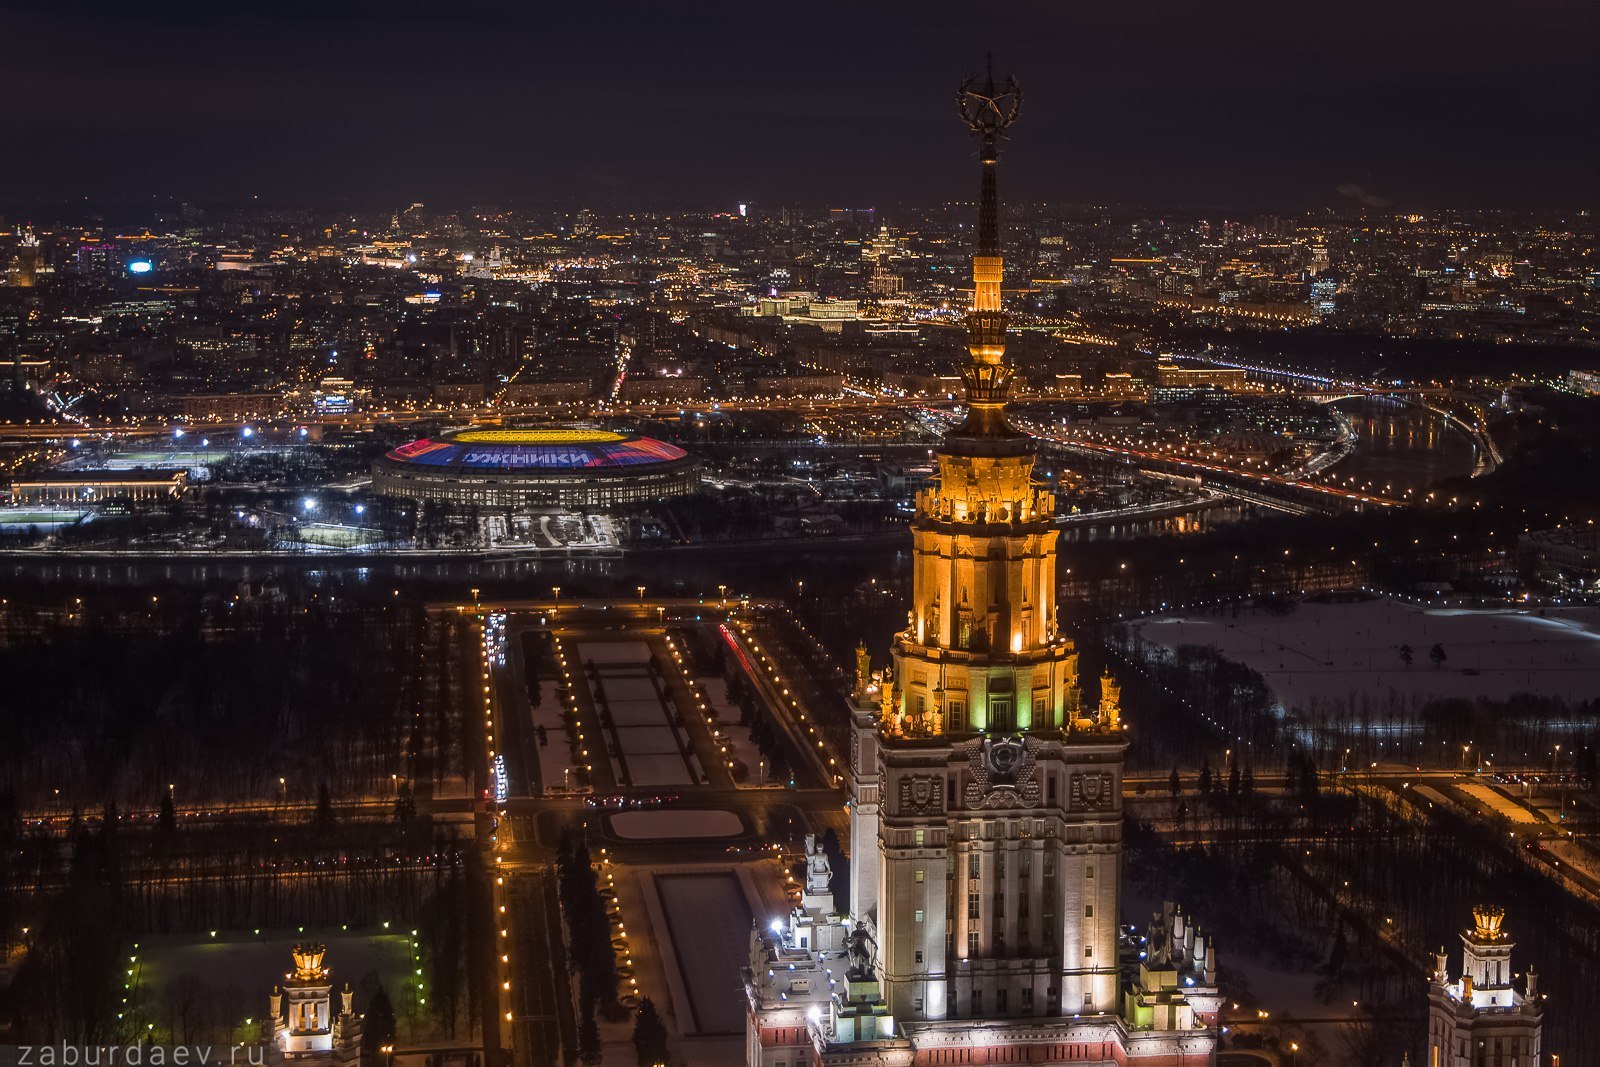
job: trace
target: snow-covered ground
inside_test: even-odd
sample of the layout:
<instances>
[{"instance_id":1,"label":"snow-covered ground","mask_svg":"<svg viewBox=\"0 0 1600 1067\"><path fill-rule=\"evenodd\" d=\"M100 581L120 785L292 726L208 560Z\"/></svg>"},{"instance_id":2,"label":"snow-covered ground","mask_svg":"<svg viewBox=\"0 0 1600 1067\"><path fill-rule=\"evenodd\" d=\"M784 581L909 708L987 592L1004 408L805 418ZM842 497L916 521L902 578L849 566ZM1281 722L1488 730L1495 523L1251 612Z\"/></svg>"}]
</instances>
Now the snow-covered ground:
<instances>
[{"instance_id":1,"label":"snow-covered ground","mask_svg":"<svg viewBox=\"0 0 1600 1067\"><path fill-rule=\"evenodd\" d=\"M591 661L599 670L630 782L636 786L671 786L692 784L695 780L683 756L669 708L649 676L650 646L646 641L583 641L578 646L578 654L593 695L593 679L588 679L587 666Z\"/></svg>"},{"instance_id":2,"label":"snow-covered ground","mask_svg":"<svg viewBox=\"0 0 1600 1067\"><path fill-rule=\"evenodd\" d=\"M643 664L648 662L650 655L650 648L647 642L642 640L602 641L585 641L580 644L580 662L585 665L592 660L598 667L610 664Z\"/></svg>"},{"instance_id":3,"label":"snow-covered ground","mask_svg":"<svg viewBox=\"0 0 1600 1067\"><path fill-rule=\"evenodd\" d=\"M232 1007L236 999L238 1020L263 1017L268 1007L268 994L294 966L291 950L298 942L321 942L327 945L325 960L337 990L347 982L359 990L369 974L384 984L397 1012L403 1016L413 1008L411 939L404 933L369 935L317 932L290 938L276 931L266 939L227 934L216 940L197 942L182 939L148 938L140 942L131 983L148 1016L162 1020L172 986L188 974Z\"/></svg>"},{"instance_id":4,"label":"snow-covered ground","mask_svg":"<svg viewBox=\"0 0 1600 1067\"><path fill-rule=\"evenodd\" d=\"M748 901L735 874L731 872L661 875L654 879L687 995L695 1034L741 1033L744 1027L746 1003L739 970L748 960L751 917ZM680 1013L680 1027L686 1021Z\"/></svg>"},{"instance_id":5,"label":"snow-covered ground","mask_svg":"<svg viewBox=\"0 0 1600 1067\"><path fill-rule=\"evenodd\" d=\"M621 812L610 816L610 827L619 837L635 839L690 838L715 838L736 836L744 832L743 824L735 813L721 809L687 810L666 809Z\"/></svg>"},{"instance_id":6,"label":"snow-covered ground","mask_svg":"<svg viewBox=\"0 0 1600 1067\"><path fill-rule=\"evenodd\" d=\"M759 748L752 739L750 727L739 724L740 710L736 703L728 699L728 688L720 676L706 675L698 679L700 690L717 713L720 733L720 743L727 746L727 756L744 764L748 772L744 782L738 784L739 788L780 787L765 771L765 764Z\"/></svg>"},{"instance_id":7,"label":"snow-covered ground","mask_svg":"<svg viewBox=\"0 0 1600 1067\"><path fill-rule=\"evenodd\" d=\"M1302 711L1361 698L1416 703L1439 697L1504 699L1521 692L1582 701L1600 692L1600 609L1482 610L1425 607L1387 598L1354 603L1301 603L1285 616L1260 609L1178 617L1159 617L1134 624L1134 629L1147 641L1173 649L1186 645L1206 646L1261 673L1285 707ZM1428 656L1437 644L1447 657L1437 669ZM1402 645L1411 648L1414 662L1408 668L1401 658Z\"/></svg>"},{"instance_id":8,"label":"snow-covered ground","mask_svg":"<svg viewBox=\"0 0 1600 1067\"><path fill-rule=\"evenodd\" d=\"M1462 783L1457 788L1490 809L1513 823L1527 825L1537 823L1537 818L1528 808L1503 796L1488 786L1478 783Z\"/></svg>"}]
</instances>

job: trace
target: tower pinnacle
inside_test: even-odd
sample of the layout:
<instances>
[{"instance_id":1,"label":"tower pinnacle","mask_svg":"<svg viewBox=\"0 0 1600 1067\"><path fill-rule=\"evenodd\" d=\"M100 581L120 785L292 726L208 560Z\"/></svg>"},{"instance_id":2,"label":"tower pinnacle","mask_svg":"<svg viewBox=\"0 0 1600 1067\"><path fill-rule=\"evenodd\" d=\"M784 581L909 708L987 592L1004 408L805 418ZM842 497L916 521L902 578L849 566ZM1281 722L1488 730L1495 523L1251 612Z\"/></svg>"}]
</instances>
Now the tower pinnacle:
<instances>
[{"instance_id":1,"label":"tower pinnacle","mask_svg":"<svg viewBox=\"0 0 1600 1067\"><path fill-rule=\"evenodd\" d=\"M981 186L978 244L973 260L974 299L967 320L970 362L962 374L969 411L967 421L956 433L961 438L1012 438L1016 436L1005 419L1004 406L1012 372L1004 361L1006 321L1001 294L1003 267L999 238L999 210L997 184L998 142L1020 114L1022 91L1013 77L997 84L991 67L981 81L977 75L966 78L958 92L958 113L980 142Z\"/></svg>"}]
</instances>

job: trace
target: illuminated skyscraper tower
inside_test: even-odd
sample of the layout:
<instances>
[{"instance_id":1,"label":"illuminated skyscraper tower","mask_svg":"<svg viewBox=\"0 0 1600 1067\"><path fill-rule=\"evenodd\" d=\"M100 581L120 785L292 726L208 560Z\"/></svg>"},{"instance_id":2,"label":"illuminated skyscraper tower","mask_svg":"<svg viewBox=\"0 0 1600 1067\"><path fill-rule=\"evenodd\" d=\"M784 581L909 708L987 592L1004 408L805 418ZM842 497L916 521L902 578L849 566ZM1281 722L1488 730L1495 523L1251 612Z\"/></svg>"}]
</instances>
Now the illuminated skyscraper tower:
<instances>
[{"instance_id":1,"label":"illuminated skyscraper tower","mask_svg":"<svg viewBox=\"0 0 1600 1067\"><path fill-rule=\"evenodd\" d=\"M19 231L15 258L6 271L6 284L17 287L33 287L37 282L37 276L40 272L42 263L42 248L31 227Z\"/></svg>"},{"instance_id":2,"label":"illuminated skyscraper tower","mask_svg":"<svg viewBox=\"0 0 1600 1067\"><path fill-rule=\"evenodd\" d=\"M919 493L912 528L915 585L906 628L893 640L891 669L874 672L864 649L859 653L851 750L851 891L848 916L808 916L806 923L833 921L848 931L848 951L821 961L827 988L792 966L797 935L754 933L748 992L751 1000L750 1063L790 1067L801 1037L783 1013L809 1012L808 1043L826 1064L885 1065L993 1062L1203 1065L1215 1048L1217 997L1212 947L1189 918L1174 910L1157 917L1143 952L1129 945L1132 988L1121 982L1119 917L1124 739L1115 696L1095 715L1081 708L1076 651L1058 628L1055 499L1033 483L1033 441L1010 426L997 175L999 142L1020 112L1021 92L1013 80L997 84L993 75L965 82L959 94L960 115L978 139L982 181L964 383L967 414L938 452L938 484Z\"/></svg>"},{"instance_id":3,"label":"illuminated skyscraper tower","mask_svg":"<svg viewBox=\"0 0 1600 1067\"><path fill-rule=\"evenodd\" d=\"M901 1020L1102 1014L1117 1008L1116 960L1122 737L1107 725L1079 716L1077 656L1057 627L1055 500L1033 484L1032 440L1012 428L1004 411L1012 370L1006 363L997 173L999 141L1020 112L1021 92L1013 80L997 85L992 75L963 84L958 100L961 116L978 139L982 181L972 307L967 318L969 361L962 371L968 414L939 452L939 483L919 494L913 529L914 591L908 626L893 642L893 672L885 684L875 744L881 777L878 827L860 827L858 850L877 836L880 850L876 909L878 959L889 1007Z\"/></svg>"}]
</instances>

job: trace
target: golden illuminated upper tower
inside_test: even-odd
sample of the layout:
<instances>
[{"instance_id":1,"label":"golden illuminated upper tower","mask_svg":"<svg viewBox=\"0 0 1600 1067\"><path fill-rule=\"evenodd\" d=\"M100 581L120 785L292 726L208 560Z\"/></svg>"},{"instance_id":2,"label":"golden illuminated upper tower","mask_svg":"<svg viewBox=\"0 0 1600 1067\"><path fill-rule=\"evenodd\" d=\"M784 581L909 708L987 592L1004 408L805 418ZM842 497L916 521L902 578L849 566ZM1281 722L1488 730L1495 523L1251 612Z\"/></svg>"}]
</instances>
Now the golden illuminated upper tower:
<instances>
[{"instance_id":1,"label":"golden illuminated upper tower","mask_svg":"<svg viewBox=\"0 0 1600 1067\"><path fill-rule=\"evenodd\" d=\"M1054 495L1033 485L1034 455L1031 440L1010 427L1004 407L1012 372L1005 360L1006 316L1003 307L997 181L998 141L1020 112L1021 92L1012 79L997 86L992 73L985 80L969 79L959 94L961 116L979 139L982 182L978 242L973 261L974 299L967 318L969 360L962 371L968 414L940 451L938 485L919 494L913 528L915 590L908 628L895 640L895 670L884 722L886 731L914 736L1069 729L1077 712L1077 661L1070 642L1058 634L1056 614L1056 531Z\"/></svg>"}]
</instances>

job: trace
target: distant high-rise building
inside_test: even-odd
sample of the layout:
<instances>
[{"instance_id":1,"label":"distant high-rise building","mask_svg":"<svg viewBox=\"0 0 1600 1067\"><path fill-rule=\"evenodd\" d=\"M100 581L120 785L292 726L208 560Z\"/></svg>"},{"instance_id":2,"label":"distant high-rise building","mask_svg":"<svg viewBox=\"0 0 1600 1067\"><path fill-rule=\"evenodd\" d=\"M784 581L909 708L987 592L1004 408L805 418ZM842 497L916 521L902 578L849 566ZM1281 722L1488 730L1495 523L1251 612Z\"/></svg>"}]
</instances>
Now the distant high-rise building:
<instances>
[{"instance_id":1,"label":"distant high-rise building","mask_svg":"<svg viewBox=\"0 0 1600 1067\"><path fill-rule=\"evenodd\" d=\"M117 259L118 249L114 243L99 241L85 241L79 245L76 255L76 269L79 274L98 276L107 275L120 268L120 264Z\"/></svg>"},{"instance_id":2,"label":"distant high-rise building","mask_svg":"<svg viewBox=\"0 0 1600 1067\"><path fill-rule=\"evenodd\" d=\"M880 227L876 234L862 243L862 258L868 267L868 293L873 296L882 297L896 296L903 289L903 278L892 270L891 264L902 255L904 241L890 232L886 225Z\"/></svg>"},{"instance_id":3,"label":"distant high-rise building","mask_svg":"<svg viewBox=\"0 0 1600 1067\"><path fill-rule=\"evenodd\" d=\"M1446 955L1442 949L1435 957L1435 969L1429 984L1428 1067L1540 1067L1543 1008L1535 971L1529 967L1520 990L1516 988L1511 953L1515 945L1503 928L1504 910L1498 907L1482 906L1473 909L1474 926L1461 934L1463 957L1460 978L1450 980Z\"/></svg>"},{"instance_id":4,"label":"distant high-rise building","mask_svg":"<svg viewBox=\"0 0 1600 1067\"><path fill-rule=\"evenodd\" d=\"M1319 316L1326 316L1334 313L1337 309L1336 297L1339 289L1339 280L1330 274L1324 273L1314 278L1309 285L1309 302Z\"/></svg>"},{"instance_id":5,"label":"distant high-rise building","mask_svg":"<svg viewBox=\"0 0 1600 1067\"><path fill-rule=\"evenodd\" d=\"M43 265L43 253L38 239L30 226L20 231L18 243L13 261L7 270L7 284L17 287L34 287Z\"/></svg>"}]
</instances>

